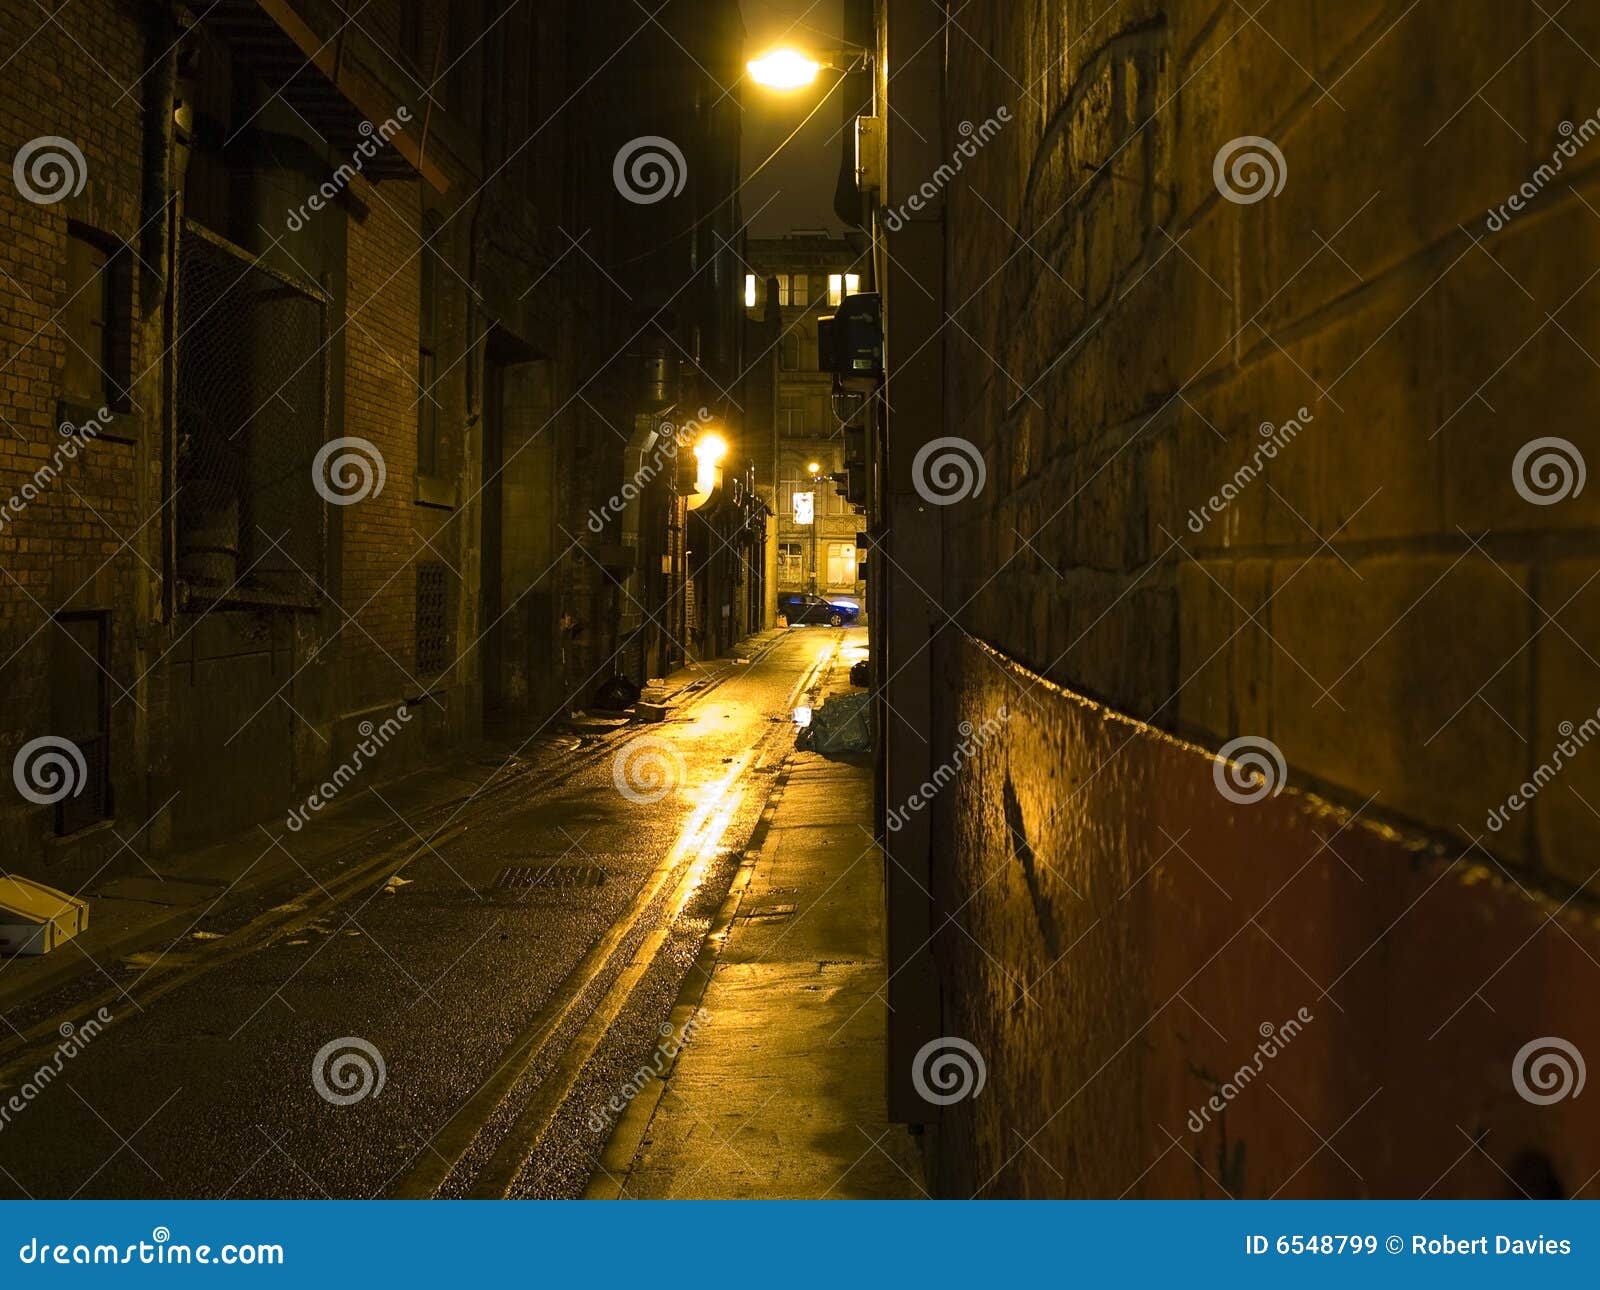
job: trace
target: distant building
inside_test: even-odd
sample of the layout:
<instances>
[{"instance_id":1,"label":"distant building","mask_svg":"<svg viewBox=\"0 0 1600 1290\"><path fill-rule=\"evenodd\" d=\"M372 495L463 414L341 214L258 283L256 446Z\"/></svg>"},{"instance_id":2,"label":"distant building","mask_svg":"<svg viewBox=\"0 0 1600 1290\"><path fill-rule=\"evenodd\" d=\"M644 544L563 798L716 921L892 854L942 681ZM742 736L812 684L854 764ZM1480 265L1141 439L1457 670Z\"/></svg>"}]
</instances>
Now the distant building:
<instances>
[{"instance_id":1,"label":"distant building","mask_svg":"<svg viewBox=\"0 0 1600 1290\"><path fill-rule=\"evenodd\" d=\"M809 592L863 599L865 587L859 575L858 533L865 527L863 519L845 500L832 476L844 470L844 440L831 398L831 376L818 370L818 318L831 312L844 297L864 289L868 253L849 238L799 233L776 239L752 239L747 243L744 303L752 337L748 346L751 371L747 421L760 479L770 488L775 518L774 593ZM757 446L758 420L767 442Z\"/></svg>"}]
</instances>

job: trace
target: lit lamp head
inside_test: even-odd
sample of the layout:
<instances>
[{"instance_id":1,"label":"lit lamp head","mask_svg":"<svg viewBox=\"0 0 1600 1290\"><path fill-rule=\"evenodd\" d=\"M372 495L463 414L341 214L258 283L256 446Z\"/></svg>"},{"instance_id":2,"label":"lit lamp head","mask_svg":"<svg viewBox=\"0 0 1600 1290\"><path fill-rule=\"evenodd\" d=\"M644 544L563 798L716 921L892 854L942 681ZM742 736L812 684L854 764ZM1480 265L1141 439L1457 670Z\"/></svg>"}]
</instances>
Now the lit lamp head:
<instances>
[{"instance_id":1,"label":"lit lamp head","mask_svg":"<svg viewBox=\"0 0 1600 1290\"><path fill-rule=\"evenodd\" d=\"M819 462L813 461L808 463L807 468L808 473L814 476L820 472L821 467Z\"/></svg>"},{"instance_id":2,"label":"lit lamp head","mask_svg":"<svg viewBox=\"0 0 1600 1290\"><path fill-rule=\"evenodd\" d=\"M771 51L747 64L748 72L755 83L770 89L791 90L803 88L813 83L823 65L795 50L784 48Z\"/></svg>"},{"instance_id":3,"label":"lit lamp head","mask_svg":"<svg viewBox=\"0 0 1600 1290\"><path fill-rule=\"evenodd\" d=\"M728 446L724 437L714 433L705 433L694 443L693 452L697 462L696 493L709 493L716 487L718 467L727 454Z\"/></svg>"},{"instance_id":4,"label":"lit lamp head","mask_svg":"<svg viewBox=\"0 0 1600 1290\"><path fill-rule=\"evenodd\" d=\"M697 461L703 465L717 466L725 457L727 452L727 443L719 434L709 433L700 437L695 443L693 451Z\"/></svg>"}]
</instances>

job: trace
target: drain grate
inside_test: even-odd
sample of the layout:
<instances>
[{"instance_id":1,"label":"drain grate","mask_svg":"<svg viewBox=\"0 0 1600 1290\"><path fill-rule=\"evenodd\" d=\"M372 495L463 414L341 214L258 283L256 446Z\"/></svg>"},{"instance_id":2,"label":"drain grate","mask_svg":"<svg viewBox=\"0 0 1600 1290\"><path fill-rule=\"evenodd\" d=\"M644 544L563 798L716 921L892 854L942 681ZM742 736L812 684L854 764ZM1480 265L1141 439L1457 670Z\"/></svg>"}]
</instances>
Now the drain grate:
<instances>
[{"instance_id":1,"label":"drain grate","mask_svg":"<svg viewBox=\"0 0 1600 1290\"><path fill-rule=\"evenodd\" d=\"M604 884L607 875L604 869L595 864L555 863L551 864L512 864L501 869L493 885L496 890L521 891L535 889L560 890L597 887Z\"/></svg>"}]
</instances>

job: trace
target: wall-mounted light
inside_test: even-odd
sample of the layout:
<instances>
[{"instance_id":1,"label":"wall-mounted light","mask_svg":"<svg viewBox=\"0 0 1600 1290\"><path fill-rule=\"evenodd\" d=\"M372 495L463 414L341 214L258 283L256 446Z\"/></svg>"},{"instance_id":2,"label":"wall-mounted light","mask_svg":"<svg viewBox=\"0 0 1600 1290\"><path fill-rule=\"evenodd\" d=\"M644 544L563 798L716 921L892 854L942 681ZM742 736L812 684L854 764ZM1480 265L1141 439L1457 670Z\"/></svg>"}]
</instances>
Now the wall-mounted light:
<instances>
[{"instance_id":1,"label":"wall-mounted light","mask_svg":"<svg viewBox=\"0 0 1600 1290\"><path fill-rule=\"evenodd\" d=\"M756 84L772 89L789 90L802 88L814 82L824 65L793 49L780 47L746 64L751 78Z\"/></svg>"}]
</instances>

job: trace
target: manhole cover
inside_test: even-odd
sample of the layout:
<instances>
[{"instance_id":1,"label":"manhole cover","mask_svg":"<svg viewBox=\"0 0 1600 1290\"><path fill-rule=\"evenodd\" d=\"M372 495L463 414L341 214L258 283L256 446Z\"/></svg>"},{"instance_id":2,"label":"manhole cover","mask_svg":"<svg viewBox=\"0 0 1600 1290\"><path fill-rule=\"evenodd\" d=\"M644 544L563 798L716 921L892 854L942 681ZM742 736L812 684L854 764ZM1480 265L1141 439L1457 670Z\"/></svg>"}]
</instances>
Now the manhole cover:
<instances>
[{"instance_id":1,"label":"manhole cover","mask_svg":"<svg viewBox=\"0 0 1600 1290\"><path fill-rule=\"evenodd\" d=\"M598 887L606 881L606 871L597 864L512 864L501 869L493 886L498 890L567 889Z\"/></svg>"}]
</instances>

